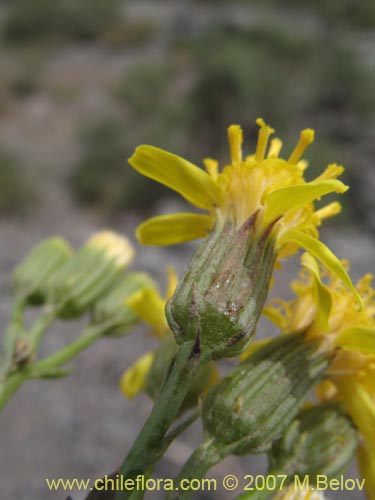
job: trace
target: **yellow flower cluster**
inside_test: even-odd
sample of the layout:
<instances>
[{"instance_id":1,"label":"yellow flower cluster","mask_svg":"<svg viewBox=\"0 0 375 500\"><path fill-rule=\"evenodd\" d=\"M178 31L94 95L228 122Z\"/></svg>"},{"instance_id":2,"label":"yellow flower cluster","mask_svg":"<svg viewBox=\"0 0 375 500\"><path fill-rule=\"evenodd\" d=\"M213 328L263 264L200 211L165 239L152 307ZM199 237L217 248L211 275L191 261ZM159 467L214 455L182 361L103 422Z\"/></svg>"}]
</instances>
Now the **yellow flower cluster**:
<instances>
[{"instance_id":1,"label":"yellow flower cluster","mask_svg":"<svg viewBox=\"0 0 375 500\"><path fill-rule=\"evenodd\" d=\"M291 301L273 300L264 311L265 315L280 327L281 331L287 333L305 331L307 339L314 337L321 339L321 349L334 353L326 379L317 387L317 395L321 401L334 400L341 402L360 432L362 439L358 452L358 457L361 471L366 480L367 491L375 491L375 290L371 287L372 275L368 274L358 281L356 289L363 306L359 308L357 300L333 274L319 267L316 261L309 254L304 254L302 258L303 268L299 279L292 283L291 287L297 297ZM343 267L348 267L348 262L343 262Z\"/></svg>"},{"instance_id":2,"label":"yellow flower cluster","mask_svg":"<svg viewBox=\"0 0 375 500\"><path fill-rule=\"evenodd\" d=\"M314 211L312 201L332 192L343 193L348 187L336 179L343 171L343 167L334 164L328 166L324 173L311 182L305 182L304 171L307 165L301 158L306 148L314 140L314 132L310 129L303 130L297 145L287 160L278 157L283 143L278 139L274 139L267 152L269 136L274 132L262 119L258 119L259 135L255 153L244 158L242 153L243 131L237 124L227 128L232 162L219 172L217 161L210 159L204 160L206 172L186 160L173 154L151 146L139 146L129 162L137 171L175 190L196 207L206 210L208 214L181 213L156 217L145 222L137 229L137 236L142 243L163 245L176 243L202 237L210 231L218 218L234 217L237 228L257 213L258 230L276 222L280 246L290 241L295 243L295 234L287 231L299 230L306 234L317 236L316 229L322 219L332 216L341 209L338 203L329 204L323 209Z\"/></svg>"},{"instance_id":3,"label":"yellow flower cluster","mask_svg":"<svg viewBox=\"0 0 375 500\"><path fill-rule=\"evenodd\" d=\"M317 338L321 339L321 349L332 354L332 361L325 380L317 387L317 394L321 401L334 400L340 401L360 432L361 438L357 457L369 493L375 490L375 292L371 286L372 275L366 275L354 287L347 272L348 263L340 261L319 239L318 228L323 220L340 212L340 203L334 202L316 210L313 202L332 192L343 193L348 189L338 178L345 169L337 164L330 164L321 175L308 183L303 176L308 163L301 158L307 147L314 139L314 130L306 129L301 132L299 142L286 160L280 157L282 142L278 138L268 141L274 130L258 118L259 132L255 153L245 156L242 151L243 133L239 125L231 125L228 129L230 163L220 170L217 161L209 158L204 159L204 170L180 157L152 146L139 146L129 161L130 165L142 174L174 190L204 213L180 213L154 217L141 224L135 233L142 244L169 245L203 237L211 233L217 224L230 224L238 229L251 221L255 235L272 234L277 260L292 254L302 247L307 251L302 258L303 269L299 280L293 282L292 289L296 297L291 301L274 300L263 311L284 333L306 331L306 339ZM141 317L153 326L155 334L162 339L170 335L164 312L165 301L155 289L143 290L127 304ZM142 390L153 360L153 353L146 353L121 378L121 390L131 398ZM241 357L245 358L268 339L253 343ZM170 281L167 299L172 295L177 281L173 276ZM313 498L314 494L309 491L300 498Z\"/></svg>"}]
</instances>

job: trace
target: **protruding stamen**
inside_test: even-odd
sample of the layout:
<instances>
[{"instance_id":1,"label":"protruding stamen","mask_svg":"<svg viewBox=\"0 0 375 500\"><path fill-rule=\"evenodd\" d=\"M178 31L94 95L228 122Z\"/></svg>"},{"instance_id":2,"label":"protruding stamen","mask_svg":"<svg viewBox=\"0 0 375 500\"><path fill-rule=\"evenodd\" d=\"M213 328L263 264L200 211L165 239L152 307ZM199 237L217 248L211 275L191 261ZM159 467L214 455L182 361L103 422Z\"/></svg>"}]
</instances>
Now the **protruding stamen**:
<instances>
[{"instance_id":1,"label":"protruding stamen","mask_svg":"<svg viewBox=\"0 0 375 500\"><path fill-rule=\"evenodd\" d=\"M297 162L297 166L302 170L300 171L304 171L309 165L309 162L307 160L303 159L302 159Z\"/></svg>"},{"instance_id":2,"label":"protruding stamen","mask_svg":"<svg viewBox=\"0 0 375 500\"><path fill-rule=\"evenodd\" d=\"M334 216L340 213L342 208L341 204L338 202L333 202L329 204L328 204L315 212L315 215L321 220L323 220Z\"/></svg>"},{"instance_id":3,"label":"protruding stamen","mask_svg":"<svg viewBox=\"0 0 375 500\"><path fill-rule=\"evenodd\" d=\"M273 139L272 139L267 157L275 157L277 158L281 150L283 144L281 140L279 138L275 138Z\"/></svg>"},{"instance_id":4,"label":"protruding stamen","mask_svg":"<svg viewBox=\"0 0 375 500\"><path fill-rule=\"evenodd\" d=\"M260 127L258 135L258 140L255 155L255 160L259 162L263 160L267 146L268 141L269 137L275 131L271 127L267 126L263 119L259 118L256 121L257 125Z\"/></svg>"},{"instance_id":5,"label":"protruding stamen","mask_svg":"<svg viewBox=\"0 0 375 500\"><path fill-rule=\"evenodd\" d=\"M314 141L314 130L310 129L305 129L301 132L299 141L289 158L288 161L289 163L296 164L300 159L302 156L305 150L308 146L310 144Z\"/></svg>"},{"instance_id":6,"label":"protruding stamen","mask_svg":"<svg viewBox=\"0 0 375 500\"><path fill-rule=\"evenodd\" d=\"M218 163L216 160L209 158L205 158L203 161L204 166L208 174L215 180L217 180L218 176Z\"/></svg>"},{"instance_id":7,"label":"protruding stamen","mask_svg":"<svg viewBox=\"0 0 375 500\"><path fill-rule=\"evenodd\" d=\"M232 125L228 127L228 139L230 148L230 152L232 161L232 164L239 164L242 160L242 151L243 133L242 128L238 125Z\"/></svg>"},{"instance_id":8,"label":"protruding stamen","mask_svg":"<svg viewBox=\"0 0 375 500\"><path fill-rule=\"evenodd\" d=\"M335 179L341 175L344 171L346 169L342 166L337 164L329 164L321 175L314 179L314 181L321 180Z\"/></svg>"}]
</instances>

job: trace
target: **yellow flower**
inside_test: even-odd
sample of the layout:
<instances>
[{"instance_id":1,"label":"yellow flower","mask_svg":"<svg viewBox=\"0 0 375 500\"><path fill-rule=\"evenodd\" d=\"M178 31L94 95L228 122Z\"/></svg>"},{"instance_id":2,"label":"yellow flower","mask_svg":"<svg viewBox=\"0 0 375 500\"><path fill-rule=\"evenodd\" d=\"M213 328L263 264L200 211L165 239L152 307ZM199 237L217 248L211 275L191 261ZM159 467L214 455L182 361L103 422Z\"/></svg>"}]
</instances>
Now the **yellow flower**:
<instances>
[{"instance_id":1,"label":"yellow flower","mask_svg":"<svg viewBox=\"0 0 375 500\"><path fill-rule=\"evenodd\" d=\"M351 351L342 349L336 354L327 374L328 378L317 387L317 395L322 401L332 400L341 402L345 409L360 432L361 440L357 452L358 465L362 476L365 480L365 488L369 499L374 500L375 488L375 355L362 354L357 351ZM372 333L375 339L375 328Z\"/></svg>"},{"instance_id":2,"label":"yellow flower","mask_svg":"<svg viewBox=\"0 0 375 500\"><path fill-rule=\"evenodd\" d=\"M103 251L104 255L108 260L112 260L118 267L125 267L134 259L135 251L128 239L110 231L102 231L94 234L87 242L88 248L95 248Z\"/></svg>"},{"instance_id":3,"label":"yellow flower","mask_svg":"<svg viewBox=\"0 0 375 500\"><path fill-rule=\"evenodd\" d=\"M277 324L283 332L306 331L306 338L319 337L322 341L321 348L334 354L325 380L317 387L317 394L320 400L336 400L341 402L359 430L363 440L359 453L360 457L359 462L362 474L370 485L369 470L375 478L375 298L375 290L371 287L372 275L367 274L356 284L356 293L360 298L363 306L359 309L357 300L332 273L320 269L315 260L309 254L304 254L302 258L303 269L300 279L292 283L292 289L296 295L295 299L289 302L283 301L271 301L271 305L264 310L266 316ZM348 262L343 262L344 267L348 267Z\"/></svg>"},{"instance_id":4,"label":"yellow flower","mask_svg":"<svg viewBox=\"0 0 375 500\"><path fill-rule=\"evenodd\" d=\"M316 336L320 336L329 349L337 346L366 353L375 355L375 322L374 318L375 310L375 292L371 286L372 274L367 274L359 280L352 293L343 284L336 274L319 266L314 258L306 252L301 258L302 268L299 280L294 281L290 287L297 297L291 301L286 301L275 299L270 302L270 306L264 309L264 314L285 332L294 332L307 330L309 338ZM341 261L342 269L346 269L350 266L347 261Z\"/></svg>"},{"instance_id":5,"label":"yellow flower","mask_svg":"<svg viewBox=\"0 0 375 500\"><path fill-rule=\"evenodd\" d=\"M357 458L359 466L362 476L366 479L364 487L367 494L369 500L375 500L375 452L366 444L362 442L359 447L357 454Z\"/></svg>"},{"instance_id":6,"label":"yellow flower","mask_svg":"<svg viewBox=\"0 0 375 500\"><path fill-rule=\"evenodd\" d=\"M154 352L148 352L143 355L128 369L123 373L120 379L119 383L121 392L129 399L132 399L140 393L144 389L146 382L147 376L152 366L154 358Z\"/></svg>"},{"instance_id":7,"label":"yellow flower","mask_svg":"<svg viewBox=\"0 0 375 500\"><path fill-rule=\"evenodd\" d=\"M178 279L174 268L170 266L166 269L168 275L166 296L163 298L155 286L147 287L134 294L126 301L126 305L135 312L140 319L144 321L152 327L151 334L162 340L171 336L164 312L166 303L173 293L177 285ZM124 372L120 380L120 389L125 396L131 399L138 395L145 387L147 376L152 366L154 359L154 352L148 352L143 355Z\"/></svg>"},{"instance_id":8,"label":"yellow flower","mask_svg":"<svg viewBox=\"0 0 375 500\"><path fill-rule=\"evenodd\" d=\"M306 148L314 140L314 132L310 129L303 130L297 145L287 160L278 157L283 143L278 139L273 139L267 153L268 138L274 131L259 118L256 123L260 126L256 149L253 155L243 157L242 152L243 133L239 125L231 125L228 129L231 163L219 171L217 161L210 159L204 160L205 171L180 157L155 147L143 145L138 147L129 162L138 172L175 190L193 205L206 211L206 213L181 213L154 217L141 224L137 230L137 237L142 244L169 245L203 237L211 231L219 220L232 220L238 228L253 218L258 235L273 227L273 234L276 238L276 250L279 258L294 253L299 247L303 247L318 258L330 269L340 267L334 255L318 239L317 228L324 219L340 212L340 203L334 202L319 210L314 210L313 201L330 192L344 193L348 187L336 179L345 169L335 164L329 165L321 175L311 182L304 180L304 170L307 165L301 158Z\"/></svg>"},{"instance_id":9,"label":"yellow flower","mask_svg":"<svg viewBox=\"0 0 375 500\"><path fill-rule=\"evenodd\" d=\"M137 314L138 317L152 327L152 335L160 339L166 338L171 334L165 316L165 306L170 297L172 296L177 285L178 280L177 275L173 267L169 266L167 269L167 288L165 297L162 297L157 288L156 285L143 288L138 292L134 294L126 301L126 305Z\"/></svg>"}]
</instances>

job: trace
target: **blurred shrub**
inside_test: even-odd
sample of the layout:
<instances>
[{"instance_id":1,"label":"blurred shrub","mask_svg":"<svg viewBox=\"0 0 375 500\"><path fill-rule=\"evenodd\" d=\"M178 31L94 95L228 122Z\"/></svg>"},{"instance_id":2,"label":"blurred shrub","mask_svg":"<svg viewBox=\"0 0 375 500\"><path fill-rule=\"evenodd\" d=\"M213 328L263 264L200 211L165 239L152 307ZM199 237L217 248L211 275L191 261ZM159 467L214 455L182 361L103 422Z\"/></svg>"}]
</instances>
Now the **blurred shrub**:
<instances>
[{"instance_id":1,"label":"blurred shrub","mask_svg":"<svg viewBox=\"0 0 375 500\"><path fill-rule=\"evenodd\" d=\"M0 151L0 213L17 213L15 214L22 213L29 207L33 197L31 188L24 175L21 171L21 167L15 159L9 154L1 150Z\"/></svg>"},{"instance_id":2,"label":"blurred shrub","mask_svg":"<svg viewBox=\"0 0 375 500\"><path fill-rule=\"evenodd\" d=\"M121 15L121 6L124 2L121 0L90 0L88 3L87 0L70 0L70 5L68 0L61 0L63 9L66 13L66 21L71 23L70 27L67 32L74 38L87 40L94 39L108 32L112 26L117 24L118 20ZM64 20L62 18L59 25L62 33L66 27Z\"/></svg>"},{"instance_id":3,"label":"blurred shrub","mask_svg":"<svg viewBox=\"0 0 375 500\"><path fill-rule=\"evenodd\" d=\"M12 94L18 98L26 98L32 95L37 92L40 88L40 83L38 75L36 71L31 67L25 65L18 71L13 74L9 79L9 88Z\"/></svg>"},{"instance_id":4,"label":"blurred shrub","mask_svg":"<svg viewBox=\"0 0 375 500\"><path fill-rule=\"evenodd\" d=\"M269 0L271 3L283 5L290 4L295 5L300 8L304 8L313 12L318 16L335 26L344 26L357 29L370 29L374 27L375 23L375 4L373 0L321 0L316 0L312 2L309 0Z\"/></svg>"},{"instance_id":5,"label":"blurred shrub","mask_svg":"<svg viewBox=\"0 0 375 500\"><path fill-rule=\"evenodd\" d=\"M228 123L241 123L245 125L258 116L262 116L276 127L285 130L290 116L296 114L304 97L310 90L310 82L305 76L306 66L313 53L313 43L273 28L260 28L245 30L231 28L206 34L195 41L191 47L196 77L191 95L192 107L195 111L194 128L196 135L205 137L213 152L217 150L222 142L222 137Z\"/></svg>"},{"instance_id":6,"label":"blurred shrub","mask_svg":"<svg viewBox=\"0 0 375 500\"><path fill-rule=\"evenodd\" d=\"M128 22L126 20L120 20L112 25L105 33L102 38L107 44L115 47L128 46L135 46L142 45L148 42L152 42L154 38L160 31L160 26L151 19L141 19L134 21Z\"/></svg>"},{"instance_id":7,"label":"blurred shrub","mask_svg":"<svg viewBox=\"0 0 375 500\"><path fill-rule=\"evenodd\" d=\"M90 2L83 0L13 0L7 8L2 30L3 36L7 41L22 42L33 40L44 40L49 39L56 40L67 38L86 40L94 39L104 34L113 24L117 23L121 13L120 8L123 2L119 0L90 0Z\"/></svg>"},{"instance_id":8,"label":"blurred shrub","mask_svg":"<svg viewBox=\"0 0 375 500\"><path fill-rule=\"evenodd\" d=\"M179 58L179 53L170 50L167 63L163 60L155 61L151 60L136 64L127 70L114 89L114 93L127 118L126 129L135 131L129 142L134 147L141 142L154 144L160 147L176 151L181 150L189 139L192 113L194 112L186 98L187 91L190 87L186 84L190 70L185 60ZM134 122L138 126L134 129Z\"/></svg>"},{"instance_id":9,"label":"blurred shrub","mask_svg":"<svg viewBox=\"0 0 375 500\"><path fill-rule=\"evenodd\" d=\"M121 125L118 121L109 118L87 126L81 133L81 157L79 161L76 165L69 180L71 187L76 198L86 204L101 204L106 205L110 202L116 205L118 204L123 184L119 183L120 175L124 161L124 149L122 140L123 130Z\"/></svg>"},{"instance_id":10,"label":"blurred shrub","mask_svg":"<svg viewBox=\"0 0 375 500\"><path fill-rule=\"evenodd\" d=\"M133 115L147 115L151 108L158 108L163 105L163 102L167 96L167 89L173 77L174 77L171 65L166 63L149 61L144 63L139 63L130 68L120 80L114 90L114 94L123 104L127 106Z\"/></svg>"},{"instance_id":11,"label":"blurred shrub","mask_svg":"<svg viewBox=\"0 0 375 500\"><path fill-rule=\"evenodd\" d=\"M9 99L8 85L7 82L4 78L3 80L3 75L0 75L0 116L6 109L8 105Z\"/></svg>"},{"instance_id":12,"label":"blurred shrub","mask_svg":"<svg viewBox=\"0 0 375 500\"><path fill-rule=\"evenodd\" d=\"M336 25L342 25L353 28L364 29L370 29L374 27L375 21L375 2L372 0L314 0L312 3L311 0L262 0L262 3L257 0L233 0L229 3L236 4L246 4L260 9L269 8L273 6L285 9L289 6L293 6L298 10L303 10L307 13L313 13L322 18ZM228 0L203 0L204 3L210 3L229 4ZM196 0L195 3L202 3L202 0Z\"/></svg>"},{"instance_id":13,"label":"blurred shrub","mask_svg":"<svg viewBox=\"0 0 375 500\"><path fill-rule=\"evenodd\" d=\"M346 48L327 40L326 49L322 51L321 56L317 62L315 76L316 87L317 91L314 104L320 113L325 113L357 116L357 121L362 118L370 117L373 113L374 99L373 86L374 82L373 75L362 66L352 50Z\"/></svg>"},{"instance_id":14,"label":"blurred shrub","mask_svg":"<svg viewBox=\"0 0 375 500\"><path fill-rule=\"evenodd\" d=\"M189 46L195 75L190 97L190 105L193 111L194 144L200 145L203 139L213 153L221 150L223 133L228 123L241 123L245 125L258 116L262 116L278 130L283 130L283 136L287 138L290 132L290 125L299 120L314 126L321 125L331 140L339 143L347 140L348 133L353 138L353 126L370 115L374 104L373 77L360 61L354 50L343 46L341 40L328 33L319 38L288 32L269 25L246 29L230 27L205 33L193 41ZM252 130L256 135L256 126Z\"/></svg>"},{"instance_id":15,"label":"blurred shrub","mask_svg":"<svg viewBox=\"0 0 375 500\"><path fill-rule=\"evenodd\" d=\"M69 181L72 192L76 200L84 204L95 206L109 213L128 207L149 208L163 195L170 192L158 184L148 180L131 169L127 164L127 159L139 143L147 143L180 153L190 136L191 117L189 108L182 98L183 93L180 88L181 74L173 62L151 61L136 64L126 72L116 85L113 92L119 111L122 111L123 119L105 118L84 129L80 139L82 146L81 157L72 170Z\"/></svg>"},{"instance_id":16,"label":"blurred shrub","mask_svg":"<svg viewBox=\"0 0 375 500\"><path fill-rule=\"evenodd\" d=\"M130 206L137 207L150 205L156 201L163 188L139 175L127 165L127 159L132 152L128 150L128 130L120 120L108 116L84 128L81 133L81 153L80 158L72 170L68 181L72 194L77 201L82 204L96 207L108 214Z\"/></svg>"}]
</instances>

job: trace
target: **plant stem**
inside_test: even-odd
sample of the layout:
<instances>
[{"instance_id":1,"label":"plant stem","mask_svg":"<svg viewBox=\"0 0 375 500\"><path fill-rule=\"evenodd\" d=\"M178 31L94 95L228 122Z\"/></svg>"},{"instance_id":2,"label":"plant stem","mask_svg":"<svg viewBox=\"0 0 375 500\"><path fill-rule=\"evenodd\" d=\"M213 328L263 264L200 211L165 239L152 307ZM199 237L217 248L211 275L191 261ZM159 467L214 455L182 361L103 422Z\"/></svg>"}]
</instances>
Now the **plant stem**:
<instances>
[{"instance_id":1,"label":"plant stem","mask_svg":"<svg viewBox=\"0 0 375 500\"><path fill-rule=\"evenodd\" d=\"M194 341L182 344L179 349L163 388L155 403L150 415L128 454L120 468L120 474L127 479L134 478L138 475L144 474L155 462L160 456L160 451L164 449L163 440L167 432L177 415L184 399L188 391L192 381L199 370L208 360L196 354L193 349ZM115 498L117 500L124 500L129 498L131 492L127 491L118 491Z\"/></svg>"},{"instance_id":2,"label":"plant stem","mask_svg":"<svg viewBox=\"0 0 375 500\"><path fill-rule=\"evenodd\" d=\"M45 333L47 329L52 323L55 320L57 312L49 306L43 311L27 334L27 338L29 338L31 343L33 347L33 351L36 352Z\"/></svg>"},{"instance_id":3,"label":"plant stem","mask_svg":"<svg viewBox=\"0 0 375 500\"><path fill-rule=\"evenodd\" d=\"M0 378L5 377L7 373L11 366L14 347L15 341L21 332L23 332L24 326L23 316L24 316L25 303L23 299L18 299L14 304L12 310L11 319L9 324L4 333L3 340L3 351L1 356L0 367Z\"/></svg>"},{"instance_id":4,"label":"plant stem","mask_svg":"<svg viewBox=\"0 0 375 500\"><path fill-rule=\"evenodd\" d=\"M35 353L46 330L55 318L56 312L48 308L39 316L31 329L28 333L24 332L23 321L23 317L24 303L21 301L17 301L13 309L12 320L10 325L6 332L5 345L6 356L4 370L0 379L0 411L16 391L25 381L32 377L32 372L29 366L25 367L16 366L13 372L10 372L15 340L22 335L26 339L28 339Z\"/></svg>"},{"instance_id":5,"label":"plant stem","mask_svg":"<svg viewBox=\"0 0 375 500\"><path fill-rule=\"evenodd\" d=\"M20 386L29 379L42 377L51 373L60 366L71 360L101 337L103 331L103 327L91 327L86 328L82 335L74 341L51 355L35 363L17 371L5 378L4 381L0 381L0 410ZM46 316L39 319L34 326L32 330L36 336L41 336L47 323L52 319Z\"/></svg>"},{"instance_id":6,"label":"plant stem","mask_svg":"<svg viewBox=\"0 0 375 500\"><path fill-rule=\"evenodd\" d=\"M209 438L202 442L200 446L196 449L188 459L180 471L174 482L177 488L179 486L181 481L184 480L199 479L203 478L212 467L221 460L221 456L216 447L214 438ZM181 490L172 492L167 496L167 500L188 499L192 493L192 490Z\"/></svg>"},{"instance_id":7,"label":"plant stem","mask_svg":"<svg viewBox=\"0 0 375 500\"><path fill-rule=\"evenodd\" d=\"M201 413L201 409L200 408L196 408L192 413L185 418L185 419L169 432L168 433L163 441L163 444L166 445L166 449L171 443L175 439L184 431L195 421L197 420Z\"/></svg>"},{"instance_id":8,"label":"plant stem","mask_svg":"<svg viewBox=\"0 0 375 500\"><path fill-rule=\"evenodd\" d=\"M9 375L4 381L0 382L0 412L4 406L16 391L30 376L29 371L23 372L25 371L19 371Z\"/></svg>"},{"instance_id":9,"label":"plant stem","mask_svg":"<svg viewBox=\"0 0 375 500\"><path fill-rule=\"evenodd\" d=\"M77 339L57 351L53 354L33 364L33 372L41 372L56 368L71 360L101 337L103 333L103 328L89 326L84 331Z\"/></svg>"}]
</instances>

